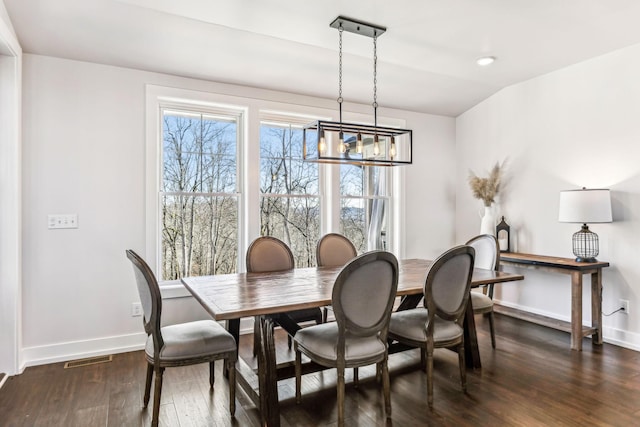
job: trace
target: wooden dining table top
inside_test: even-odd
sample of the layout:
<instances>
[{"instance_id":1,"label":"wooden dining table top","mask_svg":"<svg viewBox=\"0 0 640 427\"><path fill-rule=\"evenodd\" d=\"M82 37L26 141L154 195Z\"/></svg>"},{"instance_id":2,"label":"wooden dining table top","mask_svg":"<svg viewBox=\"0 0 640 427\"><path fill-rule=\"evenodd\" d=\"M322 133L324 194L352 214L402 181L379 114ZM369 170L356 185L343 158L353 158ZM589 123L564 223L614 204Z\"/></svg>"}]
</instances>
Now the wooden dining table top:
<instances>
[{"instance_id":1,"label":"wooden dining table top","mask_svg":"<svg viewBox=\"0 0 640 427\"><path fill-rule=\"evenodd\" d=\"M188 277L182 279L182 283L210 314L215 320L224 320L286 312L294 310L330 305L334 282L342 267L311 267L266 273L240 273L208 276ZM400 271L397 292L397 296L422 294L428 268L433 261L421 259L399 260ZM485 284L524 280L524 275L476 268L473 272L472 286L477 287Z\"/></svg>"}]
</instances>

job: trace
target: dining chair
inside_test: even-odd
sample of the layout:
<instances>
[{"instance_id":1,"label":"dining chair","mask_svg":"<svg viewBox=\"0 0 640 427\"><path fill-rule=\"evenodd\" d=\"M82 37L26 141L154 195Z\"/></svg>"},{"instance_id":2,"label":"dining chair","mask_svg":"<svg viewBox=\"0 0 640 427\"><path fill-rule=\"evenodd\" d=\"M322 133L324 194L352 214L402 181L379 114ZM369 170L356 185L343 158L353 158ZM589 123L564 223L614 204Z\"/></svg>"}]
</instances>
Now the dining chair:
<instances>
[{"instance_id":1,"label":"dining chair","mask_svg":"<svg viewBox=\"0 0 640 427\"><path fill-rule=\"evenodd\" d=\"M319 240L316 247L316 259L318 267L336 267L345 265L357 256L357 251L354 245L348 238L341 234L335 233L328 233ZM323 323L327 323L328 319L329 311L333 309L330 305L323 307ZM353 376L355 385L357 386L359 378L358 368L353 368Z\"/></svg>"},{"instance_id":2,"label":"dining chair","mask_svg":"<svg viewBox=\"0 0 640 427\"><path fill-rule=\"evenodd\" d=\"M160 290L155 276L145 261L131 249L125 252L132 264L144 314L143 321L145 331L148 336L145 347L145 354L147 361L147 369L144 399L144 408L148 407L152 380L155 373L155 383L152 421L151 425L155 427L158 423L164 368L184 366L209 362L209 382L212 389L214 384L214 360L224 359L228 373L229 391L229 409L232 417L235 413L235 366L237 359L236 340L219 324L212 320L203 320L165 326L161 326L162 302Z\"/></svg>"},{"instance_id":3,"label":"dining chair","mask_svg":"<svg viewBox=\"0 0 640 427\"><path fill-rule=\"evenodd\" d=\"M475 267L491 270L496 270L500 262L500 254L498 242L495 236L488 234L482 234L470 239L466 244L473 247L476 251L475 262ZM471 302L474 314L487 314L489 321L492 348L496 349L494 322L493 298L494 284L487 285L488 290L488 294L475 291L471 291Z\"/></svg>"},{"instance_id":4,"label":"dining chair","mask_svg":"<svg viewBox=\"0 0 640 427\"><path fill-rule=\"evenodd\" d=\"M336 318L336 322L325 323L299 330L294 336L296 388L296 402L300 403L301 393L301 378L302 372L301 357L302 353L314 362L327 367L337 368L338 425L344 425L345 369L369 365L375 363L382 376L385 411L388 419L391 415L390 390L388 368L388 344L387 339L389 320L396 295L399 271L397 258L392 254L384 251L372 251L359 256L347 264L337 276L332 292L332 304Z\"/></svg>"},{"instance_id":5,"label":"dining chair","mask_svg":"<svg viewBox=\"0 0 640 427\"><path fill-rule=\"evenodd\" d=\"M250 245L247 251L246 258L246 267L248 273L256 273L271 272L291 270L295 268L295 264L293 255L287 244L279 239L271 236L261 236L254 240ZM322 323L322 310L318 307L296 310L285 313L293 320L298 323L309 321L314 321L318 324ZM254 324L254 347L253 352L255 356L260 345L258 337L259 329L259 323L256 317ZM291 349L292 342L291 337L288 335L288 345Z\"/></svg>"},{"instance_id":6,"label":"dining chair","mask_svg":"<svg viewBox=\"0 0 640 427\"><path fill-rule=\"evenodd\" d=\"M316 248L316 259L318 267L332 267L343 266L353 259L357 256L357 251L354 245L348 238L341 234L335 233L330 233L323 236L318 242ZM323 307L323 323L327 322L329 307Z\"/></svg>"},{"instance_id":7,"label":"dining chair","mask_svg":"<svg viewBox=\"0 0 640 427\"><path fill-rule=\"evenodd\" d=\"M448 250L438 257L428 269L424 287L424 307L420 307L392 313L389 328L389 339L415 347L421 348L421 357L427 376L428 406L433 407L433 355L435 347L457 349L462 390L466 392L466 375L463 322L469 298L475 251L471 246L461 245Z\"/></svg>"}]
</instances>

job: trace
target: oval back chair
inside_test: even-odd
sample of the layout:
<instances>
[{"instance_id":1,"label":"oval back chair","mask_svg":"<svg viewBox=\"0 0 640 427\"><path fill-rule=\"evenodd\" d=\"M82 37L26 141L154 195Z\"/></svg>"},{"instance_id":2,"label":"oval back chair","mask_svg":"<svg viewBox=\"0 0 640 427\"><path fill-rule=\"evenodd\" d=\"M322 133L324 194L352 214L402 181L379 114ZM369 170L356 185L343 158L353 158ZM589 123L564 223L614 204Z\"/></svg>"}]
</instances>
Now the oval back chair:
<instances>
[{"instance_id":1,"label":"oval back chair","mask_svg":"<svg viewBox=\"0 0 640 427\"><path fill-rule=\"evenodd\" d=\"M155 373L155 383L152 422L152 426L158 426L161 392L165 368L204 363L209 363L210 372L209 377L210 387L213 388L214 380L214 360L225 359L228 371L230 410L232 417L235 412L235 364L237 360L237 347L235 338L214 320L203 320L161 327L162 300L159 287L155 276L145 261L131 249L125 253L132 264L144 314L143 320L145 332L148 336L145 348L145 354L148 363L144 399L144 408L148 405L152 380Z\"/></svg>"},{"instance_id":2,"label":"oval back chair","mask_svg":"<svg viewBox=\"0 0 640 427\"><path fill-rule=\"evenodd\" d=\"M428 406L433 407L433 353L435 348L450 348L457 349L462 390L466 391L466 375L463 322L469 298L475 251L472 247L464 245L452 248L440 255L429 267L424 287L424 307L395 312L392 314L389 329L389 338L422 349L422 361L427 374Z\"/></svg>"},{"instance_id":3,"label":"oval back chair","mask_svg":"<svg viewBox=\"0 0 640 427\"><path fill-rule=\"evenodd\" d=\"M499 267L500 257L498 242L495 236L486 234L475 236L466 243L476 250L475 267L491 270L495 270ZM483 292L471 292L471 301L474 314L488 314L492 348L496 348L493 302L494 284L490 284L485 288L485 292L488 288L488 295Z\"/></svg>"},{"instance_id":4,"label":"oval back chair","mask_svg":"<svg viewBox=\"0 0 640 427\"><path fill-rule=\"evenodd\" d=\"M301 364L302 352L313 361L324 366L337 368L338 425L344 425L345 369L369 365L375 363L382 375L386 414L388 419L391 414L390 391L387 361L388 357L388 344L387 340L389 321L396 295L399 271L397 259L392 253L381 251L372 251L355 258L342 269L335 281L332 293L332 303L336 317L336 321L299 330L294 337L296 357L296 401L300 402L302 369Z\"/></svg>"},{"instance_id":5,"label":"oval back chair","mask_svg":"<svg viewBox=\"0 0 640 427\"><path fill-rule=\"evenodd\" d=\"M247 251L246 258L247 273L256 273L273 272L290 270L295 268L295 261L291 250L287 244L279 239L271 236L262 236L255 239L250 245ZM322 312L319 307L291 311L283 314L289 316L295 323L310 321L314 321L318 324L322 323ZM255 357L260 344L259 339L259 322L257 317L254 322L254 347L253 352ZM288 335L288 345L291 349L292 342L291 337Z\"/></svg>"}]
</instances>

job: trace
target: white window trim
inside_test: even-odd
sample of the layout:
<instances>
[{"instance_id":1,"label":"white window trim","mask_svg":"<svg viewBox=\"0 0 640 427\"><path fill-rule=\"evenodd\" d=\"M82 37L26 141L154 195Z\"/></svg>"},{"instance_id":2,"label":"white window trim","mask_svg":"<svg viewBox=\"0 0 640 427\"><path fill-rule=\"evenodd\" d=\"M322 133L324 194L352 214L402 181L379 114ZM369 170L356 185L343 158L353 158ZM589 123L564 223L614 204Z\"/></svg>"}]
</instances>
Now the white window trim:
<instances>
[{"instance_id":1,"label":"white window trim","mask_svg":"<svg viewBox=\"0 0 640 427\"><path fill-rule=\"evenodd\" d=\"M238 184L239 200L239 254L244 253L250 241L258 236L260 228L259 205L260 196L259 185L251 185L252 181L260 177L256 173L260 164L259 138L261 121L289 121L293 124L305 124L319 118L331 119L336 114L335 110L294 103L290 103L148 84L145 88L146 105L145 112L145 230L144 255L154 273L159 265L160 222L158 204L158 195L160 179L160 151L158 141L161 129L160 110L161 101L167 105L172 102L182 106L191 104L197 112L200 105L204 108L228 108L245 111L242 127L243 140L238 148L239 168ZM404 189L405 173L403 167L393 167L390 175L391 205L389 221L393 231L392 239L388 241L389 250L401 258L405 252L404 236L405 228L405 198ZM319 195L323 208L321 220L321 234L339 231L339 198L328 198L328 194L339 194L339 166L320 164L319 171L320 186ZM191 295L179 281L161 282L163 298L187 297ZM371 123L371 114L344 112L344 121ZM378 121L381 125L404 128L406 124L405 120L380 116ZM239 255L238 271L245 271L245 256Z\"/></svg>"},{"instance_id":2,"label":"white window trim","mask_svg":"<svg viewBox=\"0 0 640 427\"><path fill-rule=\"evenodd\" d=\"M239 213L238 218L238 241L242 243L245 227L243 221L244 204L243 189L245 188L242 156L245 146L248 109L247 105L239 105L238 100L227 96L221 96L213 94L151 85L146 85L146 105L145 202L146 260L152 270L159 278L158 269L160 262L160 251L158 250L161 240L159 196L161 177L161 159L162 151L158 142L162 131L162 109L174 109L227 115L230 113L239 117L238 139L242 142L238 143L238 161L237 192ZM163 298L173 298L191 296L179 280L159 281L162 292ZM244 258L240 253L242 245L238 247L238 269L244 268Z\"/></svg>"}]
</instances>

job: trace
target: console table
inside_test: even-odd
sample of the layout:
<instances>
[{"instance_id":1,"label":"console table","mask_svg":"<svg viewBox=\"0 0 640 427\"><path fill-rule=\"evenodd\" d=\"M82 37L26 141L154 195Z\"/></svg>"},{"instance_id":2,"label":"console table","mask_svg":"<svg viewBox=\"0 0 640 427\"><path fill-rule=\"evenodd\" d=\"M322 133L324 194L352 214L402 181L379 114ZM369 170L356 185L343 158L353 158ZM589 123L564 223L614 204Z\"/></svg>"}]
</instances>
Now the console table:
<instances>
[{"instance_id":1,"label":"console table","mask_svg":"<svg viewBox=\"0 0 640 427\"><path fill-rule=\"evenodd\" d=\"M578 262L571 258L566 258L520 253L502 252L500 258L501 264L508 264L565 274L571 275L571 323L560 321L537 315L527 314L520 311L498 306L496 312L514 316L550 327L566 331L571 333L571 350L582 350L582 338L591 335L593 343L601 345L603 341L602 332L602 269L609 266L609 262ZM582 321L582 282L584 274L591 274L591 327L583 326Z\"/></svg>"}]
</instances>

